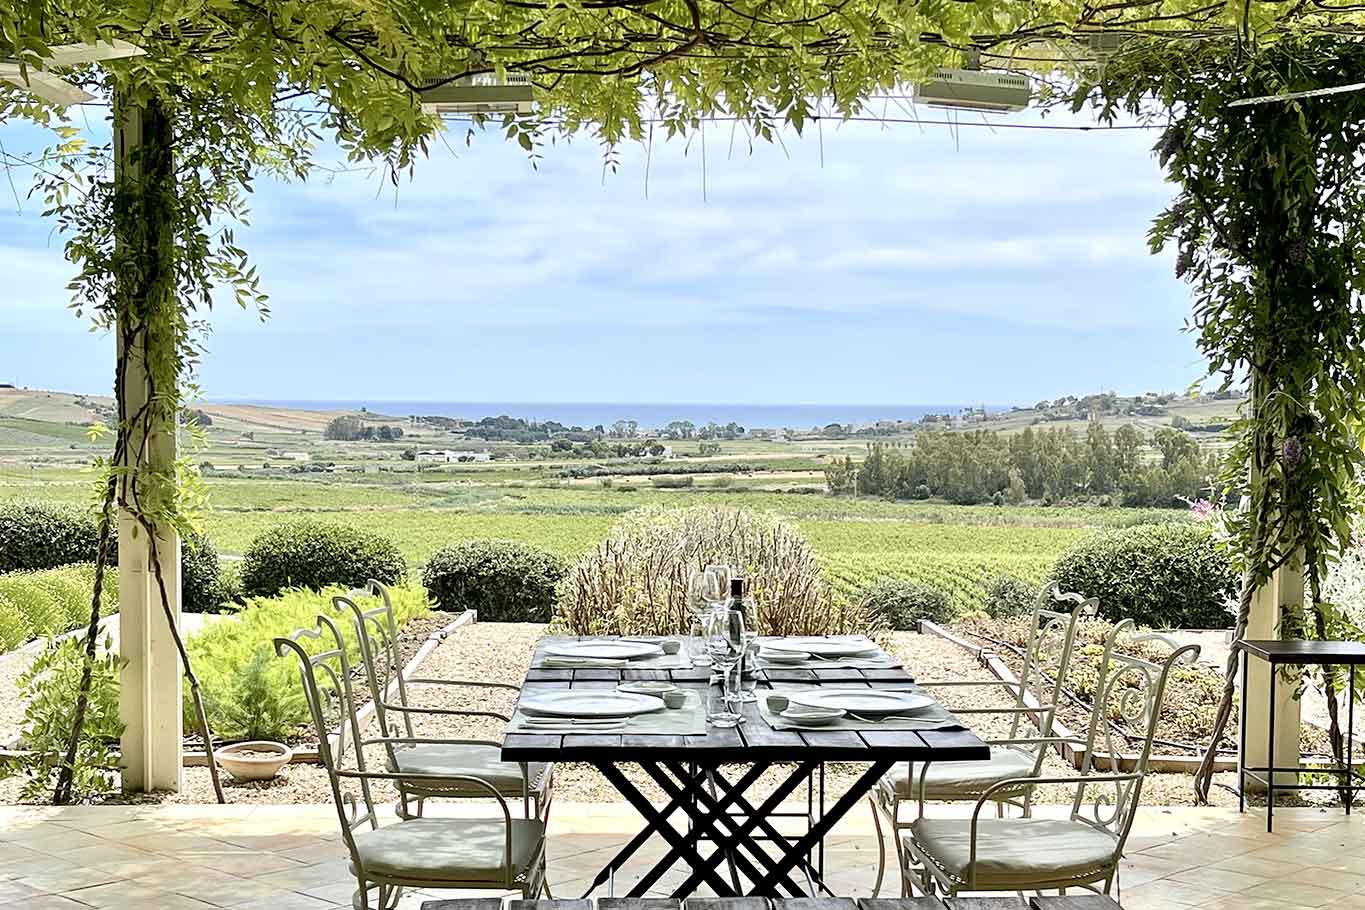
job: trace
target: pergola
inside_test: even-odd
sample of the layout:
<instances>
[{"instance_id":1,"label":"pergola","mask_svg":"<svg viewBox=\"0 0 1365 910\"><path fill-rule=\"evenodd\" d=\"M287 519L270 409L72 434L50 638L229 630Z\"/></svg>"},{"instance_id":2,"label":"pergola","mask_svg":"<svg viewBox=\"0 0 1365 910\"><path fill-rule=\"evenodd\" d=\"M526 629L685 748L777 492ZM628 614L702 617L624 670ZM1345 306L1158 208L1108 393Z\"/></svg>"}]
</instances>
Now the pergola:
<instances>
[{"instance_id":1,"label":"pergola","mask_svg":"<svg viewBox=\"0 0 1365 910\"><path fill-rule=\"evenodd\" d=\"M1139 73L1150 47L1219 48L1241 54L1310 34L1352 44L1365 28L1365 14L1304 2L1218 3L1154 0L1092 5L1059 0L903 4L886 0L532 0L514 3L316 2L209 0L186 14L159 4L30 0L0 14L0 51L27 65L57 70L114 102L113 176L97 179L80 199L61 191L79 174L81 152L62 134L64 162L45 187L77 268L76 299L119 339L115 391L120 414L103 515L119 546L124 787L133 790L177 789L181 778L183 664L176 631L180 607L179 532L188 516L175 446L182 387L199 353L193 321L224 284L246 305L260 298L256 276L230 236L211 235L211 221L236 215L254 170L304 177L313 132L324 129L355 157L382 160L396 176L414 164L438 124L417 99L480 75L507 83L509 74L529 75L539 109L489 121L530 151L553 132L590 130L607 143L641 138L652 119L673 135L717 116L736 117L754 135L854 113L868 96L923 78L939 66L972 63L1055 79L1069 91L1105 78L1108 69ZM1304 604L1304 570L1329 554L1303 552L1302 537L1280 535L1275 557L1249 556L1247 636L1276 638L1283 613ZM1281 469L1257 457L1302 432L1287 425L1280 434L1252 434L1252 493L1273 499L1271 514L1288 515ZM63 69L47 42L117 40L141 46L146 56ZM1279 413L1282 380L1246 359L1214 365L1237 377L1251 371L1259 414ZM1298 763L1298 706L1289 687L1280 687L1276 764ZM10 117L56 125L57 108L13 87L0 90L0 123ZM1265 709L1246 715L1249 761L1265 765ZM1250 705L1265 707L1269 675L1263 670L1249 678ZM1306 446L1304 456L1340 467L1342 456ZM1310 397L1302 412L1325 423Z\"/></svg>"}]
</instances>

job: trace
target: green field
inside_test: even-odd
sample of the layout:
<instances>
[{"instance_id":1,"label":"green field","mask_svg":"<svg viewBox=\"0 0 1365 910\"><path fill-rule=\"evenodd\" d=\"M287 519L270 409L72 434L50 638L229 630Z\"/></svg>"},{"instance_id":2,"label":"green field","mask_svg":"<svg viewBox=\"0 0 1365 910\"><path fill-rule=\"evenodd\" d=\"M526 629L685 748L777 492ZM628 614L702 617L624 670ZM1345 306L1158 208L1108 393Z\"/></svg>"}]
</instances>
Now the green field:
<instances>
[{"instance_id":1,"label":"green field","mask_svg":"<svg viewBox=\"0 0 1365 910\"><path fill-rule=\"evenodd\" d=\"M628 458L598 462L568 459L543 445L492 444L397 417L363 414L365 420L407 425L402 440L341 442L323 438L322 429L335 413L221 405L207 407L213 419L204 448L189 457L203 467L212 505L200 522L225 557L239 557L258 534L276 523L307 516L368 529L395 539L414 573L442 545L475 538L509 539L539 545L572 560L601 541L621 515L640 508L707 504L775 513L799 526L810 539L832 584L846 597L882 575L910 578L940 586L962 606L980 606L989 579L1003 572L1038 583L1068 546L1096 529L1182 517L1178 509L1144 510L1094 506L994 505L961 506L932 501L892 501L827 495L823 467L837 456L862 457L868 440L811 434L773 440L752 438L720 441L720 452L699 455L697 441L673 441L676 456L651 476L640 476L642 462ZM0 501L32 500L80 505L91 502L93 475L83 467L101 447L87 442L85 423L107 419L108 401L64 393L12 391L0 393ZM403 452L424 448L492 451L496 459L487 463L419 465ZM1038 418L1032 411L992 418L991 427L1009 432ZM610 478L563 478L564 469L602 467L615 472ZM688 489L663 489L657 483L696 465ZM1173 402L1172 408L1200 417L1199 403ZM744 466L740 471L707 472L706 466Z\"/></svg>"},{"instance_id":2,"label":"green field","mask_svg":"<svg viewBox=\"0 0 1365 910\"><path fill-rule=\"evenodd\" d=\"M202 526L225 556L241 555L255 536L275 523L307 516L373 530L395 539L414 571L439 547L462 540L491 537L537 544L572 560L602 540L620 515L647 506L674 507L708 504L775 512L798 525L810 538L833 585L846 596L881 575L909 578L935 584L964 606L979 606L987 582L1002 571L1035 582L1043 580L1058 554L1093 530L1141 521L1152 513L1117 508L960 506L731 489L670 491L648 488L480 483L458 480L373 478L299 475L299 479L209 478L212 508L202 516ZM0 500L39 500L81 504L90 501L90 475L73 469L9 469L0 472Z\"/></svg>"}]
</instances>

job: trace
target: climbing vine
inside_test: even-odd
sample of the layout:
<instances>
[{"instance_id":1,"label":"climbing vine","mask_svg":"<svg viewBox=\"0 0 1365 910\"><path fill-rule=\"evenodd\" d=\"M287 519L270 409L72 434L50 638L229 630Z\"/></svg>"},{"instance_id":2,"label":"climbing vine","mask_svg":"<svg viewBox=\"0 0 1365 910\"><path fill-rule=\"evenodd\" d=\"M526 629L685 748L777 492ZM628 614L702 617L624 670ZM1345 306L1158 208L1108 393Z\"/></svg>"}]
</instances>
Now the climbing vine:
<instances>
[{"instance_id":1,"label":"climbing vine","mask_svg":"<svg viewBox=\"0 0 1365 910\"><path fill-rule=\"evenodd\" d=\"M1154 221L1150 236L1153 250L1174 249L1176 274L1189 282L1195 295L1191 325L1210 372L1226 386L1250 381L1253 402L1229 431L1235 444L1225 463L1224 488L1230 503L1246 505L1228 510L1233 551L1244 573L1235 634L1244 637L1253 594L1281 568L1305 573L1306 603L1286 605L1281 636L1319 638L1361 637L1343 613L1320 595L1329 565L1347 549L1365 460L1360 447L1365 420L1365 318L1360 301L1365 220L1365 182L1359 170L1359 151L1365 143L1365 92L1239 104L1243 100L1346 85L1365 80L1365 44L1310 36L1268 45L1151 43L1111 64L1099 84L1080 87L1075 104L1096 103L1106 117L1119 112L1168 120L1155 152L1178 191L1173 203ZM1332 717L1332 740L1339 759L1343 745L1335 711L1341 676L1329 670L1324 680ZM1220 716L1207 756L1215 755L1230 709L1236 657L1231 657ZM1197 782L1200 798L1207 798L1211 760Z\"/></svg>"}]
</instances>

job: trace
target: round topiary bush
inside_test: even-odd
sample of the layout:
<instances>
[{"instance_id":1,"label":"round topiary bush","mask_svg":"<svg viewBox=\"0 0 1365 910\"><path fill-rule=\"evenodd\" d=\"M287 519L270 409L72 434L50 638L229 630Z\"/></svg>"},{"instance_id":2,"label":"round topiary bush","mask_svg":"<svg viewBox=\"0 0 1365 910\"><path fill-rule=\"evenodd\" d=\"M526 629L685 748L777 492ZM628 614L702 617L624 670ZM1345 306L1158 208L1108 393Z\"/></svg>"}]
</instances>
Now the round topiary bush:
<instances>
[{"instance_id":1,"label":"round topiary bush","mask_svg":"<svg viewBox=\"0 0 1365 910\"><path fill-rule=\"evenodd\" d=\"M799 530L770 514L700 506L683 509L641 509L624 516L614 527L605 541L573 565L562 584L554 623L559 630L577 635L616 634L684 634L690 630L688 583L694 573L711 564L724 564L745 577L752 608L748 618L753 630L766 635L838 634L868 631L871 624L866 614L835 596L808 540Z\"/></svg>"},{"instance_id":2,"label":"round topiary bush","mask_svg":"<svg viewBox=\"0 0 1365 910\"><path fill-rule=\"evenodd\" d=\"M192 532L182 537L182 609L187 612L217 612L226 600L220 582L221 569L217 550L205 534Z\"/></svg>"},{"instance_id":3,"label":"round topiary bush","mask_svg":"<svg viewBox=\"0 0 1365 910\"><path fill-rule=\"evenodd\" d=\"M35 503L0 503L0 573L49 569L68 564L95 561L98 539L95 523L89 514L74 507Z\"/></svg>"},{"instance_id":4,"label":"round topiary bush","mask_svg":"<svg viewBox=\"0 0 1365 910\"><path fill-rule=\"evenodd\" d=\"M1098 599L1100 615L1112 621L1130 618L1140 625L1155 628L1221 629L1229 626L1232 616L1226 605L1237 594L1238 578L1226 555L1220 551L1207 525L1169 524L1138 526L1100 533L1080 541L1058 559L1051 577L1062 589Z\"/></svg>"},{"instance_id":5,"label":"round topiary bush","mask_svg":"<svg viewBox=\"0 0 1365 910\"><path fill-rule=\"evenodd\" d=\"M456 544L437 551L426 564L422 578L424 587L442 610L477 609L480 621L549 623L555 602L556 586L564 575L565 565L559 557L547 551L524 543L496 540L477 540Z\"/></svg>"},{"instance_id":6,"label":"round topiary bush","mask_svg":"<svg viewBox=\"0 0 1365 910\"><path fill-rule=\"evenodd\" d=\"M988 615L997 619L1012 619L1029 615L1035 607L1039 593L1039 586L1007 573L1000 573L991 578L986 584L985 608Z\"/></svg>"},{"instance_id":7,"label":"round topiary bush","mask_svg":"<svg viewBox=\"0 0 1365 910\"><path fill-rule=\"evenodd\" d=\"M244 596L273 596L290 587L318 589L335 584L357 587L372 578L387 584L397 584L406 576L406 563L394 542L379 534L345 526L309 520L300 520L272 527L256 537L245 552L241 564L241 585Z\"/></svg>"},{"instance_id":8,"label":"round topiary bush","mask_svg":"<svg viewBox=\"0 0 1365 910\"><path fill-rule=\"evenodd\" d=\"M893 630L914 630L921 618L942 624L954 618L955 612L948 594L935 587L903 578L883 577L868 584L859 591L858 606L869 615L879 617Z\"/></svg>"}]
</instances>

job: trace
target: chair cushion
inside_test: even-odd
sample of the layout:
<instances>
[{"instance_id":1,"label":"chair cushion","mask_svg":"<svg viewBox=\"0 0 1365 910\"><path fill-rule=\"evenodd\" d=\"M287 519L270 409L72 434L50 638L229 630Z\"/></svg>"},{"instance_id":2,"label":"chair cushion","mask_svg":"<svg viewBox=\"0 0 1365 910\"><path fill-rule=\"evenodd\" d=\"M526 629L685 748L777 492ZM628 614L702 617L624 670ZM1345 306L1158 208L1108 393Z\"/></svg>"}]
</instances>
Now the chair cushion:
<instances>
[{"instance_id":1,"label":"chair cushion","mask_svg":"<svg viewBox=\"0 0 1365 910\"><path fill-rule=\"evenodd\" d=\"M1035 757L1007 747L992 747L990 760L969 762L959 761L930 763L925 771L924 765L914 764L913 769L906 763L898 763L881 781L882 788L897 798L905 800L919 799L920 773L925 773L925 794L927 800L951 800L976 799L988 786L1013 778L1034 776ZM1010 794L1002 792L1002 797Z\"/></svg>"},{"instance_id":2,"label":"chair cushion","mask_svg":"<svg viewBox=\"0 0 1365 910\"><path fill-rule=\"evenodd\" d=\"M418 744L407 748L397 749L390 770L401 773L472 776L487 781L503 796L521 797L523 782L521 764L501 761L498 746L479 744ZM488 796L488 791L469 781L452 781L448 786L426 780L409 782L403 788L406 792L449 795ZM527 765L530 792L534 792L549 766L541 762Z\"/></svg>"},{"instance_id":3,"label":"chair cushion","mask_svg":"<svg viewBox=\"0 0 1365 910\"><path fill-rule=\"evenodd\" d=\"M495 883L507 880L505 865L505 823L500 819L415 818L377 829L357 832L354 837L357 852L366 875L403 882L459 882ZM511 822L512 842L511 856L512 878L527 873L542 851L544 829L540 822L513 818Z\"/></svg>"},{"instance_id":4,"label":"chair cushion","mask_svg":"<svg viewBox=\"0 0 1365 910\"><path fill-rule=\"evenodd\" d=\"M978 821L976 874L974 887L984 890L1017 890L1057 886L1057 882L1086 878L1116 862L1117 837L1079 821L1064 819L1012 818L982 818ZM963 882L967 882L970 856L970 821L966 819L941 819L921 818L913 822L904 841L906 847L929 858L946 873Z\"/></svg>"}]
</instances>

